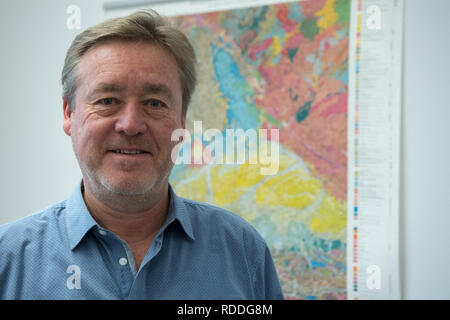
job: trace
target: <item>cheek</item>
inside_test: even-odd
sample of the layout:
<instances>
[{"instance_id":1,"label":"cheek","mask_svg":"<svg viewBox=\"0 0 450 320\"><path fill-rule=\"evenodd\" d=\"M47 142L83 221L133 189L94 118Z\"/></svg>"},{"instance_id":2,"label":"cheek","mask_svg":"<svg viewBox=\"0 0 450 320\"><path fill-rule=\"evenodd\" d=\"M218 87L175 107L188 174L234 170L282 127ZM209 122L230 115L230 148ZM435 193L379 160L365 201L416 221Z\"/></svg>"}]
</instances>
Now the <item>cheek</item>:
<instances>
[{"instance_id":1,"label":"cheek","mask_svg":"<svg viewBox=\"0 0 450 320\"><path fill-rule=\"evenodd\" d=\"M107 124L102 122L100 119L96 121L83 121L77 122L73 128L73 132L72 139L74 146L79 154L83 154L87 157L92 157L103 149L103 145L106 140L105 138L107 133Z\"/></svg>"}]
</instances>

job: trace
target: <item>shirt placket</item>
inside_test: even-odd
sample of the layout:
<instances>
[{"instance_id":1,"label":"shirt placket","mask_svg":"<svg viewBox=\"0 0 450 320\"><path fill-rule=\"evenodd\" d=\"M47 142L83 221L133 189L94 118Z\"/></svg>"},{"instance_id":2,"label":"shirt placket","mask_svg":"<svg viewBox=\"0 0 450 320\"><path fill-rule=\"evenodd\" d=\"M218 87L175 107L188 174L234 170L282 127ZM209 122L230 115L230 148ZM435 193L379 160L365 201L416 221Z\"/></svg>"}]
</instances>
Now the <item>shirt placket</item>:
<instances>
[{"instance_id":1,"label":"shirt placket","mask_svg":"<svg viewBox=\"0 0 450 320\"><path fill-rule=\"evenodd\" d=\"M116 280L120 287L121 292L124 299L128 297L136 275L135 263L133 255L130 248L125 242L112 232L103 229L99 229L98 234L106 244L106 248L109 253L110 258L113 270L115 270Z\"/></svg>"},{"instance_id":2,"label":"shirt placket","mask_svg":"<svg viewBox=\"0 0 450 320\"><path fill-rule=\"evenodd\" d=\"M164 230L161 230L152 242L150 247L143 259L141 266L135 277L135 280L131 289L128 299L142 299L142 297L146 297L150 295L149 294L148 290L151 290L151 285L150 287L146 287L142 285L142 281L140 281L140 277L146 277L146 272L150 272L150 264L153 258L160 252L163 242Z\"/></svg>"}]
</instances>

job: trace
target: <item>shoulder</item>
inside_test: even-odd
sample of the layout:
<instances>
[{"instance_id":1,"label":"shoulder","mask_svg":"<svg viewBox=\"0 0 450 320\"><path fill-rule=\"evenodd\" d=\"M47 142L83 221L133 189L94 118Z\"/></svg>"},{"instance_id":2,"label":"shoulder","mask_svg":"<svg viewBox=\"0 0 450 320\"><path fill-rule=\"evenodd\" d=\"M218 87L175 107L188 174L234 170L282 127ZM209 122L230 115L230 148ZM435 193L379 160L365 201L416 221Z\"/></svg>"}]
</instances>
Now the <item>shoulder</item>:
<instances>
[{"instance_id":1,"label":"shoulder","mask_svg":"<svg viewBox=\"0 0 450 320\"><path fill-rule=\"evenodd\" d=\"M196 240L199 239L201 244L208 244L204 246L211 252L215 252L219 254L222 273L226 274L225 269L232 270L230 280L237 275L241 283L247 279L249 286L253 291L252 299L283 299L283 296L274 264L269 248L266 242L262 236L251 224L241 217L225 209L209 204L182 198L191 220Z\"/></svg>"},{"instance_id":2,"label":"shoulder","mask_svg":"<svg viewBox=\"0 0 450 320\"><path fill-rule=\"evenodd\" d=\"M251 249L259 248L264 250L266 246L266 242L256 229L247 221L238 215L226 209L210 204L183 198L181 198L184 203L196 234L203 233L212 234L214 238L221 237L225 237L225 240L235 241L241 246L249 246L254 247Z\"/></svg>"},{"instance_id":3,"label":"shoulder","mask_svg":"<svg viewBox=\"0 0 450 320\"><path fill-rule=\"evenodd\" d=\"M46 233L57 227L60 216L65 207L66 200L54 204L34 213L12 222L0 225L0 253L6 249L18 248L28 243L33 239L40 239Z\"/></svg>"}]
</instances>

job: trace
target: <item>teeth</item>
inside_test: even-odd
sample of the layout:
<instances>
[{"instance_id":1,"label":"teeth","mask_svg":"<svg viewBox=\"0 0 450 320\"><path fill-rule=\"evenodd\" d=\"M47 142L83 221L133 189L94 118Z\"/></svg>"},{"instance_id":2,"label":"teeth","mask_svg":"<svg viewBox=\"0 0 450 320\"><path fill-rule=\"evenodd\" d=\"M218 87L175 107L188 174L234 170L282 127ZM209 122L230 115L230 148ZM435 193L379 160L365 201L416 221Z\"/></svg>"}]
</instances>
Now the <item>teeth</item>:
<instances>
[{"instance_id":1,"label":"teeth","mask_svg":"<svg viewBox=\"0 0 450 320\"><path fill-rule=\"evenodd\" d=\"M135 150L114 150L115 153L128 154L139 154L144 153L143 151Z\"/></svg>"}]
</instances>

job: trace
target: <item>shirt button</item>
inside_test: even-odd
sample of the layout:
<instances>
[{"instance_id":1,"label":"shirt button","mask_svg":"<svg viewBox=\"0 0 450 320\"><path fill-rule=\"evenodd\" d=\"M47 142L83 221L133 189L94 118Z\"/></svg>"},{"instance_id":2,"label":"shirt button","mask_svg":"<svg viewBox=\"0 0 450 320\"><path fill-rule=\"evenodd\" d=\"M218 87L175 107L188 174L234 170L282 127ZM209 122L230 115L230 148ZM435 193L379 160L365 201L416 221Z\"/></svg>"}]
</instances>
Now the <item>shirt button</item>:
<instances>
[{"instance_id":1,"label":"shirt button","mask_svg":"<svg viewBox=\"0 0 450 320\"><path fill-rule=\"evenodd\" d=\"M107 232L103 230L99 230L99 232L102 236L106 236Z\"/></svg>"},{"instance_id":2,"label":"shirt button","mask_svg":"<svg viewBox=\"0 0 450 320\"><path fill-rule=\"evenodd\" d=\"M127 259L123 257L119 259L119 263L121 266L125 266L127 263Z\"/></svg>"}]
</instances>

